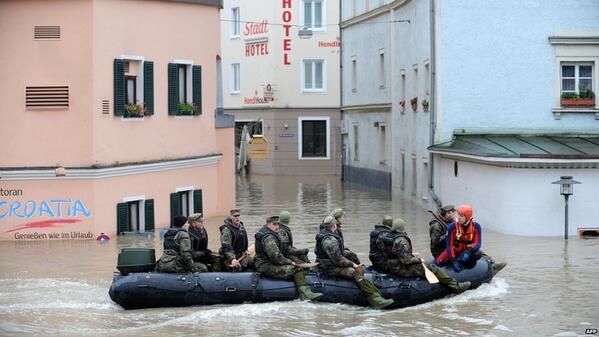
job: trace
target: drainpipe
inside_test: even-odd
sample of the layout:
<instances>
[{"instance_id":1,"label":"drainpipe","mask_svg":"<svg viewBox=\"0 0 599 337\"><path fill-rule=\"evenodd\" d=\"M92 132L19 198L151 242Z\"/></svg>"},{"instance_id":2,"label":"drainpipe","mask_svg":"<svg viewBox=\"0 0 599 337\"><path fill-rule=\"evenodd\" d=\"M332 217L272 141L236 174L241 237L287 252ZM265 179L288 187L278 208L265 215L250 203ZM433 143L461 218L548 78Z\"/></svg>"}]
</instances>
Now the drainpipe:
<instances>
[{"instance_id":1,"label":"drainpipe","mask_svg":"<svg viewBox=\"0 0 599 337\"><path fill-rule=\"evenodd\" d=\"M430 122L429 145L433 145L435 140L436 120L436 69L435 28L435 0L430 0L430 65L431 69L430 90ZM442 207L442 203L434 191L434 163L435 155L429 152L429 171L428 180L429 194L438 207Z\"/></svg>"}]
</instances>

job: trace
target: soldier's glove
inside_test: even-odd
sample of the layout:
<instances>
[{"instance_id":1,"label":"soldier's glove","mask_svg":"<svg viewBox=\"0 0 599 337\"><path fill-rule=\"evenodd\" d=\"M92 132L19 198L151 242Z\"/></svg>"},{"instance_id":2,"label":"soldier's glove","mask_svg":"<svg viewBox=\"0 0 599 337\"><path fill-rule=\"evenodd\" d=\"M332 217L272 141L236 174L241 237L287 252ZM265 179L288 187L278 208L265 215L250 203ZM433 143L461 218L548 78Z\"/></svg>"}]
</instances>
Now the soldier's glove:
<instances>
[{"instance_id":1,"label":"soldier's glove","mask_svg":"<svg viewBox=\"0 0 599 337\"><path fill-rule=\"evenodd\" d=\"M452 266L455 272L459 272L463 270L463 268L460 262L456 261L455 260L452 264Z\"/></svg>"}]
</instances>

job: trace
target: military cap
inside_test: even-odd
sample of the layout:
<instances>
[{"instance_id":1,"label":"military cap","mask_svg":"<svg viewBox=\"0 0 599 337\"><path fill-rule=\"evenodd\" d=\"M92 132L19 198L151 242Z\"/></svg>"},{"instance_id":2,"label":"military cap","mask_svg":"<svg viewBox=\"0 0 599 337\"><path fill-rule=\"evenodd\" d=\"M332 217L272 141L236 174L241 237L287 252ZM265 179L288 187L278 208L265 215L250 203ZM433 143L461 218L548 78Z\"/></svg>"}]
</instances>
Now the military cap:
<instances>
[{"instance_id":1,"label":"military cap","mask_svg":"<svg viewBox=\"0 0 599 337\"><path fill-rule=\"evenodd\" d=\"M287 211L282 211L279 215L279 219L280 223L282 223L288 225L290 222L290 213Z\"/></svg>"},{"instance_id":2,"label":"military cap","mask_svg":"<svg viewBox=\"0 0 599 337\"><path fill-rule=\"evenodd\" d=\"M266 219L266 223L277 223L278 225L279 221L279 216L271 216Z\"/></svg>"},{"instance_id":3,"label":"military cap","mask_svg":"<svg viewBox=\"0 0 599 337\"><path fill-rule=\"evenodd\" d=\"M194 213L188 217L188 221L190 224L195 221L204 221L202 213Z\"/></svg>"},{"instance_id":4,"label":"military cap","mask_svg":"<svg viewBox=\"0 0 599 337\"><path fill-rule=\"evenodd\" d=\"M387 215L383 216L382 225L389 227L391 227L391 226L393 222L393 218L391 216Z\"/></svg>"},{"instance_id":5,"label":"military cap","mask_svg":"<svg viewBox=\"0 0 599 337\"><path fill-rule=\"evenodd\" d=\"M337 218L341 217L344 213L344 212L342 208L337 208L332 211L331 210L330 216Z\"/></svg>"},{"instance_id":6,"label":"military cap","mask_svg":"<svg viewBox=\"0 0 599 337\"><path fill-rule=\"evenodd\" d=\"M331 224L334 219L335 221L334 217L329 215L330 216L325 217L324 221L323 219L323 224L328 226L329 225Z\"/></svg>"},{"instance_id":7,"label":"military cap","mask_svg":"<svg viewBox=\"0 0 599 337\"><path fill-rule=\"evenodd\" d=\"M441 207L439 212L441 216L448 212L452 211L456 211L455 206L453 205L446 205L442 207Z\"/></svg>"},{"instance_id":8,"label":"military cap","mask_svg":"<svg viewBox=\"0 0 599 337\"><path fill-rule=\"evenodd\" d=\"M188 220L187 217L180 215L173 217L173 227L179 228L183 226L187 221Z\"/></svg>"},{"instance_id":9,"label":"military cap","mask_svg":"<svg viewBox=\"0 0 599 337\"><path fill-rule=\"evenodd\" d=\"M391 228L392 231L397 232L403 232L405 231L406 221L400 218L396 218L393 222L393 224Z\"/></svg>"},{"instance_id":10,"label":"military cap","mask_svg":"<svg viewBox=\"0 0 599 337\"><path fill-rule=\"evenodd\" d=\"M238 209L231 209L230 211L230 215L234 216L241 215L240 210Z\"/></svg>"}]
</instances>

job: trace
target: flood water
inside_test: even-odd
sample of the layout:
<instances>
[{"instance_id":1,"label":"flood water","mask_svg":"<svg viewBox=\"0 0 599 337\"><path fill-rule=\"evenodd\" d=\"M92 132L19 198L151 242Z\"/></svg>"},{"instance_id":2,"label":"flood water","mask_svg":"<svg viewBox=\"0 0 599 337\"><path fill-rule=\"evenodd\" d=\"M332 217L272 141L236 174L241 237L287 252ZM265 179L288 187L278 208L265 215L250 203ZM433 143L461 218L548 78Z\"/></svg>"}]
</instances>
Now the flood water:
<instances>
[{"instance_id":1,"label":"flood water","mask_svg":"<svg viewBox=\"0 0 599 337\"><path fill-rule=\"evenodd\" d=\"M92 241L0 242L0 336L326 336L585 336L585 329L599 328L599 293L596 278L599 273L599 240L571 238L566 245L563 238L519 237L484 231L483 250L496 259L508 262L508 266L490 283L464 293L414 307L389 311L381 311L347 305L296 301L260 304L222 305L199 307L150 309L126 311L111 301L108 295L118 253L122 247L156 247L157 258L161 252L161 243L158 237L136 236L119 237L105 243ZM253 176L237 180L237 203L249 233L253 234L264 222L266 216L285 210L291 211L295 246L313 248L319 221L332 209L340 206L347 210L344 231L347 246L358 253L363 263L368 263L368 233L384 214L403 217L409 224L407 228L415 248L426 257L430 257L428 246L428 213L408 200L391 198L385 193L342 184L337 177L285 177ZM218 227L223 219L219 217L208 220L211 250L218 250Z\"/></svg>"}]
</instances>

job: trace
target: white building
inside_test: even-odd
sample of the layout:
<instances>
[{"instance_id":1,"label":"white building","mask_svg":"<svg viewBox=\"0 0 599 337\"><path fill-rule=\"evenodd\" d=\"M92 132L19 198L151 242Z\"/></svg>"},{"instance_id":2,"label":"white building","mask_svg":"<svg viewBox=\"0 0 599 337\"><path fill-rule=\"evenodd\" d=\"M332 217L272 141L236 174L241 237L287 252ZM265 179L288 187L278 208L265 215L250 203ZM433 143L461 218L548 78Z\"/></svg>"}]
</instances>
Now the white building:
<instances>
[{"instance_id":1,"label":"white building","mask_svg":"<svg viewBox=\"0 0 599 337\"><path fill-rule=\"evenodd\" d=\"M291 174L340 174L340 142L339 123L340 118L339 101L339 2L331 0L271 0L258 2L249 0L234 0L225 2L221 15L222 25L222 60L224 91L224 108L226 112L235 116L237 130L247 123L252 134L263 133L269 143L267 159L252 159L249 172L282 175ZM301 27L312 36L304 39L298 36Z\"/></svg>"}]
</instances>

